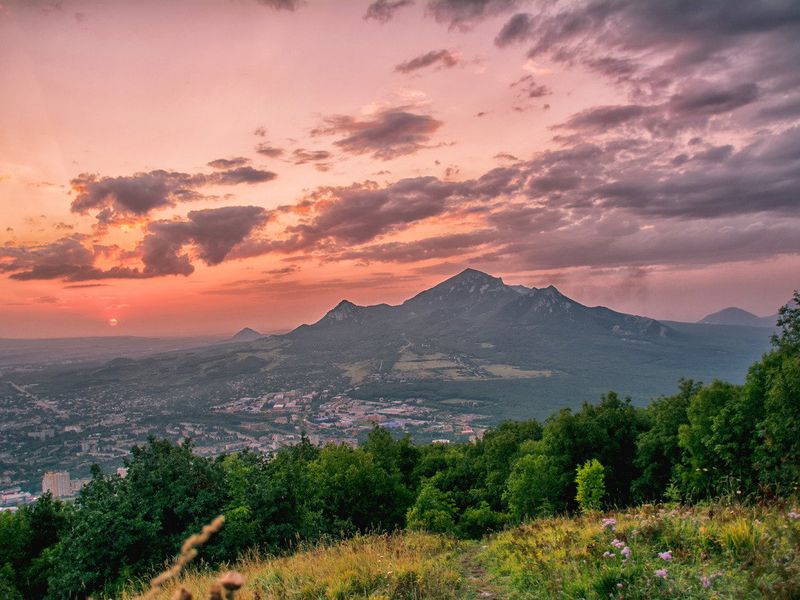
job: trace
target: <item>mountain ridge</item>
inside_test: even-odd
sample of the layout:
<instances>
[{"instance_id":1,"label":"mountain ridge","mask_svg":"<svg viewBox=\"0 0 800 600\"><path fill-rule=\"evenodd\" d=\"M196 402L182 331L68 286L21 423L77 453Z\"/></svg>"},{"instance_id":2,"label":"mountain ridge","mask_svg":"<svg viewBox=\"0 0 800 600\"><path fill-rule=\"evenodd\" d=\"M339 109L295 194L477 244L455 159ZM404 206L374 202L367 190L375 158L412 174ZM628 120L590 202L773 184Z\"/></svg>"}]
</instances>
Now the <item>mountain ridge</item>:
<instances>
[{"instance_id":1,"label":"mountain ridge","mask_svg":"<svg viewBox=\"0 0 800 600\"><path fill-rule=\"evenodd\" d=\"M728 307L716 312L710 314L697 321L698 323L716 325L731 325L761 327L767 327L771 328L775 327L778 316L777 314L761 317L743 309L736 307Z\"/></svg>"}]
</instances>

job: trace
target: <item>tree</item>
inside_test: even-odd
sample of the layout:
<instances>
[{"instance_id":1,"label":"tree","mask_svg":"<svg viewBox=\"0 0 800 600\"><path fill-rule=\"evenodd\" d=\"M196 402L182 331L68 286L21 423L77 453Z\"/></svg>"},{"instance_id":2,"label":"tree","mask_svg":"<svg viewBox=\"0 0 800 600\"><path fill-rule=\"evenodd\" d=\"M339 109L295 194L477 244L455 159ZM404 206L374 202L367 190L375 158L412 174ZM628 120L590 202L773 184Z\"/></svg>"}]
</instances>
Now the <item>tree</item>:
<instances>
[{"instance_id":1,"label":"tree","mask_svg":"<svg viewBox=\"0 0 800 600\"><path fill-rule=\"evenodd\" d=\"M600 510L602 499L605 495L605 470L602 464L596 458L586 462L581 466L576 469L576 500L582 512L586 513L591 511Z\"/></svg>"},{"instance_id":2,"label":"tree","mask_svg":"<svg viewBox=\"0 0 800 600\"><path fill-rule=\"evenodd\" d=\"M791 301L783 306L779 310L777 324L780 330L777 334L773 335L772 342L777 349L781 349L796 353L800 350L800 291L795 290Z\"/></svg>"},{"instance_id":3,"label":"tree","mask_svg":"<svg viewBox=\"0 0 800 600\"><path fill-rule=\"evenodd\" d=\"M564 468L557 458L541 453L541 446L535 446L531 453L523 455L514 464L506 485L506 489L503 497L508 506L511 516L518 521L531 517L549 516L559 509L563 507L560 498L566 483L564 476Z\"/></svg>"},{"instance_id":4,"label":"tree","mask_svg":"<svg viewBox=\"0 0 800 600\"><path fill-rule=\"evenodd\" d=\"M437 487L433 478L424 482L414 504L407 514L407 525L409 529L426 531L443 534L455 532L456 507L450 494L442 491Z\"/></svg>"},{"instance_id":5,"label":"tree","mask_svg":"<svg viewBox=\"0 0 800 600\"><path fill-rule=\"evenodd\" d=\"M702 387L701 383L682 379L679 383L679 393L673 396L655 399L645 411L645 416L649 428L637 436L634 463L641 471L641 475L632 482L633 495L638 501L662 499L675 474L675 468L680 463L681 453L678 436L680 426L688 422L687 410L692 398Z\"/></svg>"},{"instance_id":6,"label":"tree","mask_svg":"<svg viewBox=\"0 0 800 600\"><path fill-rule=\"evenodd\" d=\"M715 381L710 385L704 388L694 395L687 410L687 422L679 427L679 443L682 450L682 464L677 469L682 490L685 495L692 497L707 497L717 492L724 483L723 478L729 473L723 457L719 452L714 437L718 415L742 393L742 387L719 381Z\"/></svg>"},{"instance_id":7,"label":"tree","mask_svg":"<svg viewBox=\"0 0 800 600\"><path fill-rule=\"evenodd\" d=\"M333 534L348 533L378 529L385 530L401 526L406 512L414 498L402 484L399 472L389 473L375 463L372 455L359 448L352 448L345 444L336 445L330 444L322 450L318 459L309 465L314 486L313 492L317 507L324 519L327 531Z\"/></svg>"}]
</instances>

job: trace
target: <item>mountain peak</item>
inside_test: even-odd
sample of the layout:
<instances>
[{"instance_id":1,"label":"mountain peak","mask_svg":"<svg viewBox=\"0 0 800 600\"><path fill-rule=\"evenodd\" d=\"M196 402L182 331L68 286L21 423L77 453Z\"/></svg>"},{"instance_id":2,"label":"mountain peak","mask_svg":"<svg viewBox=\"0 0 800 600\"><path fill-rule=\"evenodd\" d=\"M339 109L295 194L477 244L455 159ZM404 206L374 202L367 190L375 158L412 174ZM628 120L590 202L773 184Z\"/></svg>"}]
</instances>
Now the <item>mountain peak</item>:
<instances>
[{"instance_id":1,"label":"mountain peak","mask_svg":"<svg viewBox=\"0 0 800 600\"><path fill-rule=\"evenodd\" d=\"M503 283L502 279L473 268L467 268L456 275L444 281L443 284L450 282L464 281L467 282L496 282Z\"/></svg>"},{"instance_id":2,"label":"mountain peak","mask_svg":"<svg viewBox=\"0 0 800 600\"><path fill-rule=\"evenodd\" d=\"M777 319L777 315L764 317L760 317L743 309L736 307L728 307L714 313L707 315L697 323L719 325L738 325L760 327L774 327Z\"/></svg>"},{"instance_id":3,"label":"mountain peak","mask_svg":"<svg viewBox=\"0 0 800 600\"><path fill-rule=\"evenodd\" d=\"M229 339L232 341L239 342L248 342L263 337L263 334L249 327L245 327L242 329Z\"/></svg>"},{"instance_id":4,"label":"mountain peak","mask_svg":"<svg viewBox=\"0 0 800 600\"><path fill-rule=\"evenodd\" d=\"M361 307L345 299L343 299L321 319L328 322L334 321L339 322L351 319L358 312Z\"/></svg>"}]
</instances>

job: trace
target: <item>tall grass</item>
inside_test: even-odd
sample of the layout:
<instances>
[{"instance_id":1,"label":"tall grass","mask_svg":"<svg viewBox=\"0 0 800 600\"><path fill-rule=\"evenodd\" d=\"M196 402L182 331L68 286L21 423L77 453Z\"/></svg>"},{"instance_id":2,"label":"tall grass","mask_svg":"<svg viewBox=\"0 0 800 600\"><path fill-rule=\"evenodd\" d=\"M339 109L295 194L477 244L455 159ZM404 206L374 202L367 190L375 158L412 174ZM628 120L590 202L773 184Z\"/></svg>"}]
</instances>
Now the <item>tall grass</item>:
<instances>
[{"instance_id":1,"label":"tall grass","mask_svg":"<svg viewBox=\"0 0 800 600\"><path fill-rule=\"evenodd\" d=\"M328 599L359 598L413 600L419 599L450 600L466 597L467 592L458 561L458 543L448 538L422 533L408 533L360 535L337 544L319 544L286 557L266 558L253 555L244 558L234 566L247 582L236 595L237 600ZM206 598L217 579L217 572L190 571L179 581L172 581L159 590L153 599L168 600L182 588L195 598ZM122 600L131 600L136 596L126 595Z\"/></svg>"},{"instance_id":2,"label":"tall grass","mask_svg":"<svg viewBox=\"0 0 800 600\"><path fill-rule=\"evenodd\" d=\"M523 599L568 598L605 599L734 598L738 600L753 598L800 599L800 521L790 516L787 509L714 504L689 508L670 508L651 505L605 515L547 519L533 522L500 534L491 540L482 557L509 589L508 597ZM615 520L615 524L604 527L602 518Z\"/></svg>"}]
</instances>

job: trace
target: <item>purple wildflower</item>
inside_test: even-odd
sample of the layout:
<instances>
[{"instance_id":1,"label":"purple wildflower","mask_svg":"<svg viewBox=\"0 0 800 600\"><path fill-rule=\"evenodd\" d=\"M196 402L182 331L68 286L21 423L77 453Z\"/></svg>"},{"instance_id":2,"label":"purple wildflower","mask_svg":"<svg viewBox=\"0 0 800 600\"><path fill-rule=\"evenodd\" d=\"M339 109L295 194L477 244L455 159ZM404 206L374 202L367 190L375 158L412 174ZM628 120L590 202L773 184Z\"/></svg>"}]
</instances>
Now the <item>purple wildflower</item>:
<instances>
[{"instance_id":1,"label":"purple wildflower","mask_svg":"<svg viewBox=\"0 0 800 600\"><path fill-rule=\"evenodd\" d=\"M617 522L616 519L612 518L604 518L602 521L602 526L605 530L607 528L612 530L613 532L615 526Z\"/></svg>"},{"instance_id":2,"label":"purple wildflower","mask_svg":"<svg viewBox=\"0 0 800 600\"><path fill-rule=\"evenodd\" d=\"M620 541L620 540L615 538L611 543L611 545L617 548L621 548L625 546L624 542Z\"/></svg>"},{"instance_id":3,"label":"purple wildflower","mask_svg":"<svg viewBox=\"0 0 800 600\"><path fill-rule=\"evenodd\" d=\"M711 585L711 580L706 576L704 574L701 578L701 582L703 589L708 589Z\"/></svg>"},{"instance_id":4,"label":"purple wildflower","mask_svg":"<svg viewBox=\"0 0 800 600\"><path fill-rule=\"evenodd\" d=\"M626 546L621 550L621 555L626 559L630 557L631 553L630 547Z\"/></svg>"},{"instance_id":5,"label":"purple wildflower","mask_svg":"<svg viewBox=\"0 0 800 600\"><path fill-rule=\"evenodd\" d=\"M794 520L800 520L800 513L797 512L793 510L786 515L791 519Z\"/></svg>"},{"instance_id":6,"label":"purple wildflower","mask_svg":"<svg viewBox=\"0 0 800 600\"><path fill-rule=\"evenodd\" d=\"M613 552L612 552L607 551L603 553L603 556L606 557L606 558L615 556Z\"/></svg>"},{"instance_id":7,"label":"purple wildflower","mask_svg":"<svg viewBox=\"0 0 800 600\"><path fill-rule=\"evenodd\" d=\"M663 579L667 579L668 573L667 569L659 569L654 572L655 576Z\"/></svg>"},{"instance_id":8,"label":"purple wildflower","mask_svg":"<svg viewBox=\"0 0 800 600\"><path fill-rule=\"evenodd\" d=\"M672 556L671 551L665 551L667 552L662 552L658 553L659 558L663 560L668 561L672 560Z\"/></svg>"}]
</instances>

